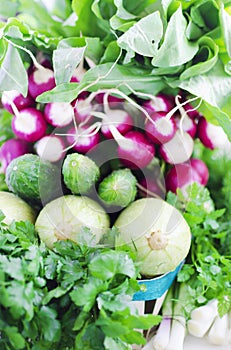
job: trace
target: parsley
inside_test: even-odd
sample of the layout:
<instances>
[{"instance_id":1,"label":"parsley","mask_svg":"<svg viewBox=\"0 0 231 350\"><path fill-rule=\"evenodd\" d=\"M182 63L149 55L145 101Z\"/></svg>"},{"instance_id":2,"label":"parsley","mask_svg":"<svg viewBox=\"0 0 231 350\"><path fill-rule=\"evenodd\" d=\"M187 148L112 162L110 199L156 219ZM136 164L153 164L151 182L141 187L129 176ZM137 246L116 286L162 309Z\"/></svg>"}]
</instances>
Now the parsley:
<instances>
[{"instance_id":1,"label":"parsley","mask_svg":"<svg viewBox=\"0 0 231 350\"><path fill-rule=\"evenodd\" d=\"M54 250L47 249L38 239L33 225L28 222L17 222L8 226L3 223L4 216L1 214L0 234L0 349L26 349L41 350L50 349L72 350L85 349L93 350L112 349L124 350L132 348L132 343L145 344L145 339L141 333L134 329L147 329L160 322L161 316L148 315L140 316L130 307L132 296L139 288L137 281L138 270L128 253L103 247L92 247L86 244L77 245L70 241L61 241L55 244ZM90 232L85 231L87 240Z\"/></svg>"},{"instance_id":2,"label":"parsley","mask_svg":"<svg viewBox=\"0 0 231 350\"><path fill-rule=\"evenodd\" d=\"M231 307L231 263L230 254L222 248L224 240L230 235L230 226L224 224L225 209L214 209L214 204L212 200L208 189L195 183L190 189L190 195L187 200L179 190L177 197L172 194L169 196L169 200L182 210L183 214L191 229L192 235L192 240L190 252L182 269L178 275L177 281L182 283L187 282L190 294L197 305L205 302L214 298L218 299L218 306L220 315L227 313Z\"/></svg>"}]
</instances>

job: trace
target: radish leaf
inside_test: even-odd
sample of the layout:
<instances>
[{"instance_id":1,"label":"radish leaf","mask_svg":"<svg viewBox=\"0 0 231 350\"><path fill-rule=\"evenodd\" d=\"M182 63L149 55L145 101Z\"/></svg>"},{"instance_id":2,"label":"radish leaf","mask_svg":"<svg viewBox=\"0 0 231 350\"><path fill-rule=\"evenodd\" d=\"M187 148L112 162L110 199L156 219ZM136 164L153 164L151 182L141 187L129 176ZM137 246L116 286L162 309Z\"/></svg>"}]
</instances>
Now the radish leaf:
<instances>
[{"instance_id":1,"label":"radish leaf","mask_svg":"<svg viewBox=\"0 0 231 350\"><path fill-rule=\"evenodd\" d=\"M177 11L172 15L168 23L163 43L157 53L154 57L152 61L153 66L162 67L168 67L177 66L185 63L192 59L195 55L198 50L198 43L189 41L186 36L186 32L187 22L182 12L182 9L179 7Z\"/></svg>"},{"instance_id":2,"label":"radish leaf","mask_svg":"<svg viewBox=\"0 0 231 350\"><path fill-rule=\"evenodd\" d=\"M6 54L1 66L0 73L0 81L1 91L17 90L25 96L26 96L28 87L28 82L27 73L21 58L17 49L13 45L9 44L7 49Z\"/></svg>"}]
</instances>

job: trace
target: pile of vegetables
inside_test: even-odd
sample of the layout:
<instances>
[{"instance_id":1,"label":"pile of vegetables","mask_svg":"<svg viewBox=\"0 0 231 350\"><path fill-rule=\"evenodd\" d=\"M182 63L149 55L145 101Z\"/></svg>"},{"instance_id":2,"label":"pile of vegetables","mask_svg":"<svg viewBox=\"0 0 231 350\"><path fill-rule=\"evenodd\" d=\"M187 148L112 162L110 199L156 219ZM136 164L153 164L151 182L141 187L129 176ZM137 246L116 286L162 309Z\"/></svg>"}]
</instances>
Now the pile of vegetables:
<instances>
[{"instance_id":1,"label":"pile of vegetables","mask_svg":"<svg viewBox=\"0 0 231 350\"><path fill-rule=\"evenodd\" d=\"M137 329L153 329L154 336L143 349L174 349L176 336L182 347L187 331L195 335L197 313L215 304L214 315L207 329L199 335L215 339L212 330L220 317L227 324L231 306L230 282L231 260L231 210L230 183L231 167L231 82L230 73L231 51L231 3L227 0L160 0L130 1L72 0L36 1L20 0L14 1L4 0L0 10L0 87L2 107L0 113L0 208L1 212L0 263L0 342L3 349L132 349L132 344L145 345L145 337ZM132 302L132 297L140 288L137 279L158 277L177 268L184 260L184 264L165 300L159 316L148 315L139 316Z\"/></svg>"}]
</instances>

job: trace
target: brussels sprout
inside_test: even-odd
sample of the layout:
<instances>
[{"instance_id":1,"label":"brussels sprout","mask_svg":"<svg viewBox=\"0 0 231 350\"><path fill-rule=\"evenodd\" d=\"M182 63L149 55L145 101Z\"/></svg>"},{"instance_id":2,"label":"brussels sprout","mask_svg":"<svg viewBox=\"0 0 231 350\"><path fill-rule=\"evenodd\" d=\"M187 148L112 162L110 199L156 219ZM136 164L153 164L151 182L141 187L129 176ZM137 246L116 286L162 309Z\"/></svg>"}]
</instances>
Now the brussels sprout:
<instances>
[{"instance_id":1,"label":"brussels sprout","mask_svg":"<svg viewBox=\"0 0 231 350\"><path fill-rule=\"evenodd\" d=\"M121 169L119 170L114 170L112 173L102 180L103 181L99 184L98 193L100 197L106 204L124 207L128 206L135 199L137 191L137 186L136 188L137 180L136 178L129 169Z\"/></svg>"},{"instance_id":2,"label":"brussels sprout","mask_svg":"<svg viewBox=\"0 0 231 350\"><path fill-rule=\"evenodd\" d=\"M98 179L100 174L99 168L93 160L86 156L78 153L74 153L67 155L63 163L62 170L65 185L70 189L73 194L87 194L92 188Z\"/></svg>"}]
</instances>

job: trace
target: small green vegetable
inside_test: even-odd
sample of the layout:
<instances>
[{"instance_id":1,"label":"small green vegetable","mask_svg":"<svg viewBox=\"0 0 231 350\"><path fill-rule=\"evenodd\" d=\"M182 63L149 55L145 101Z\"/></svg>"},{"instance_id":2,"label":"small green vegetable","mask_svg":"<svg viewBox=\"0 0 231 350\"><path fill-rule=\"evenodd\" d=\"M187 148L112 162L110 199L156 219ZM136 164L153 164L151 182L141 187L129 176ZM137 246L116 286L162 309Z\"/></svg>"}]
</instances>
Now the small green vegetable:
<instances>
[{"instance_id":1,"label":"small green vegetable","mask_svg":"<svg viewBox=\"0 0 231 350\"><path fill-rule=\"evenodd\" d=\"M180 211L162 199L152 198L143 198L135 201L121 212L115 223L115 227L119 229L119 234L116 238L116 247L124 244L129 245L137 254L136 260L140 265L140 271L142 275L151 277L169 272L175 269L187 255L190 248L191 238L191 234L189 226Z\"/></svg>"},{"instance_id":2,"label":"small green vegetable","mask_svg":"<svg viewBox=\"0 0 231 350\"><path fill-rule=\"evenodd\" d=\"M83 228L87 227L92 234L92 243L98 243L100 239L107 231L110 225L109 217L102 207L95 201L85 196L66 195L49 202L40 212L35 224L36 229L41 239L48 247L52 247L57 240L65 240L69 239L77 243L82 243Z\"/></svg>"},{"instance_id":3,"label":"small green vegetable","mask_svg":"<svg viewBox=\"0 0 231 350\"><path fill-rule=\"evenodd\" d=\"M64 177L64 181L66 185L71 191L74 194L87 194L91 189L98 179L100 174L99 168L93 160L86 156L78 153L73 153L66 156L62 168L62 172Z\"/></svg>"},{"instance_id":4,"label":"small green vegetable","mask_svg":"<svg viewBox=\"0 0 231 350\"><path fill-rule=\"evenodd\" d=\"M18 157L11 161L7 168L6 173L6 182L10 191L11 191L23 199L31 203L36 204L46 203L51 200L55 198L61 189L61 180L58 168L56 166L34 154L25 154L25 155Z\"/></svg>"},{"instance_id":5,"label":"small green vegetable","mask_svg":"<svg viewBox=\"0 0 231 350\"><path fill-rule=\"evenodd\" d=\"M9 224L14 220L19 221L24 221L28 220L33 223L35 222L36 213L35 212L26 202L12 193L1 191L0 192L0 209L3 213L5 217L4 219L4 223Z\"/></svg>"},{"instance_id":6,"label":"small green vegetable","mask_svg":"<svg viewBox=\"0 0 231 350\"><path fill-rule=\"evenodd\" d=\"M114 170L110 175L103 179L101 183L99 184L98 193L101 199L106 203L110 205L114 205L124 207L128 206L132 202L133 202L136 196L137 190L136 184L137 180L136 178L129 169L121 169L119 170Z\"/></svg>"}]
</instances>

